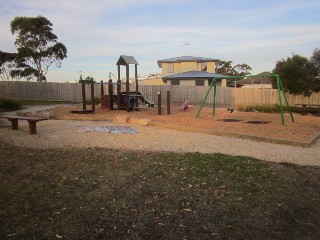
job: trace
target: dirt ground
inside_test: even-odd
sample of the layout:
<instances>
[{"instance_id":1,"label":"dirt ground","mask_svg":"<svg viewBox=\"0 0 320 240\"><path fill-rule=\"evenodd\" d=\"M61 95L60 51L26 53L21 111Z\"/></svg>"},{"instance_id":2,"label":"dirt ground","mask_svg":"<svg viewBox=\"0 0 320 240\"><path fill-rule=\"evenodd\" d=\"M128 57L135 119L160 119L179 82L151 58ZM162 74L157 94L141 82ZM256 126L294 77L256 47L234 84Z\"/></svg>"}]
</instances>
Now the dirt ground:
<instances>
[{"instance_id":1,"label":"dirt ground","mask_svg":"<svg viewBox=\"0 0 320 240\"><path fill-rule=\"evenodd\" d=\"M202 109L198 118L195 117L199 109L199 106L189 106L189 109L185 111L181 110L179 106L172 106L170 115L167 114L165 108L162 116L157 114L157 109L141 109L137 111L128 112L120 110L102 110L98 104L95 114L72 114L69 110L81 109L82 106L51 109L53 119L66 120L83 120L112 121L114 117L120 115L137 118L146 118L151 120L154 126L178 130L198 132L211 133L218 135L232 135L242 137L256 138L256 140L274 140L303 143L307 143L318 136L320 132L320 117L310 115L302 116L298 114L293 114L295 122L292 122L289 114L285 112L285 125L281 125L281 115L277 113L240 112L236 111L230 113L224 108L217 109L215 116L212 116L212 108L206 107Z\"/></svg>"}]
</instances>

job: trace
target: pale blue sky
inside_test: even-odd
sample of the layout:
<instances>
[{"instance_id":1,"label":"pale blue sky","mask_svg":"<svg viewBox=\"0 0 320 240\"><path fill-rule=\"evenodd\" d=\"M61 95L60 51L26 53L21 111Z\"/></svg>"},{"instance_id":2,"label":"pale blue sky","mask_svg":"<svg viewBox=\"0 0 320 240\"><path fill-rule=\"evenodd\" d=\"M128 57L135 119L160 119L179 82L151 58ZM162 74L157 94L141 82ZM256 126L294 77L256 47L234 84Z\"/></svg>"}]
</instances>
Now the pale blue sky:
<instances>
[{"instance_id":1,"label":"pale blue sky","mask_svg":"<svg viewBox=\"0 0 320 240\"><path fill-rule=\"evenodd\" d=\"M52 67L47 75L48 81L73 82L79 80L79 72L82 71L84 76L91 76L98 80L107 80L109 72L117 73L116 63L120 55L133 55L140 64L138 70L141 75L161 72L156 60L187 55L201 57L206 57L232 61L236 63L248 63L253 69L253 73L273 70L277 60L285 59L294 53L310 57L314 49L320 47L320 0L314 0L229 0L224 1L204 0L178 0L174 1L166 0L94 0L0 0L0 51L15 52L14 42L15 38L10 31L10 23L15 16L32 16L43 15L53 23L53 31L61 42L65 44L68 50L68 58L63 61L60 69ZM187 48L183 44L190 43Z\"/></svg>"}]
</instances>

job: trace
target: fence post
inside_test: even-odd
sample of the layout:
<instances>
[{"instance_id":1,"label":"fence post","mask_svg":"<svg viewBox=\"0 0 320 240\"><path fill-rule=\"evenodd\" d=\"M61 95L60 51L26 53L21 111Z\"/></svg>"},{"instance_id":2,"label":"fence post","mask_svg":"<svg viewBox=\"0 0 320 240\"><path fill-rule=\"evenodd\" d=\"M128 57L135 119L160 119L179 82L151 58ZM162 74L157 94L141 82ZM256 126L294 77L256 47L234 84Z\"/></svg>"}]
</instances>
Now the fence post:
<instances>
[{"instance_id":1,"label":"fence post","mask_svg":"<svg viewBox=\"0 0 320 240\"><path fill-rule=\"evenodd\" d=\"M161 115L161 91L158 91L158 115Z\"/></svg>"}]
</instances>

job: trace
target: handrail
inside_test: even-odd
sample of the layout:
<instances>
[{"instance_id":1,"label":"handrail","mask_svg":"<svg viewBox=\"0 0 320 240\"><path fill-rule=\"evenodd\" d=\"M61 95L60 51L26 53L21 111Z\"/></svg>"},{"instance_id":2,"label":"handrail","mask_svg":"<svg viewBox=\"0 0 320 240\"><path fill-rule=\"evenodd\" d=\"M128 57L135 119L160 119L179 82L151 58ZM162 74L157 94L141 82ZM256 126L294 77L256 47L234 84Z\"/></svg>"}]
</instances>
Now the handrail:
<instances>
[{"instance_id":1,"label":"handrail","mask_svg":"<svg viewBox=\"0 0 320 240\"><path fill-rule=\"evenodd\" d=\"M112 80L111 76L113 76L117 81L117 77L111 72L109 72L109 80Z\"/></svg>"}]
</instances>

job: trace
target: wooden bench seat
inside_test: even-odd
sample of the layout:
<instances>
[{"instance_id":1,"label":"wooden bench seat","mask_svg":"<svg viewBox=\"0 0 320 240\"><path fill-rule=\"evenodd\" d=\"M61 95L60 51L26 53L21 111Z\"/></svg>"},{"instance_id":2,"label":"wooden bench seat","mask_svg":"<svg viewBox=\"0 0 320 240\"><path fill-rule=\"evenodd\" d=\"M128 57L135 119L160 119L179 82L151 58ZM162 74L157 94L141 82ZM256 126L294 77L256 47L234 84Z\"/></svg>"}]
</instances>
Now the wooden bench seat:
<instances>
[{"instance_id":1,"label":"wooden bench seat","mask_svg":"<svg viewBox=\"0 0 320 240\"><path fill-rule=\"evenodd\" d=\"M37 134L36 122L41 121L48 120L48 118L33 117L15 116L0 116L0 118L9 119L7 120L11 122L11 129L13 130L17 130L18 128L18 120L24 120L28 121L29 127L29 133L30 135Z\"/></svg>"},{"instance_id":2,"label":"wooden bench seat","mask_svg":"<svg viewBox=\"0 0 320 240\"><path fill-rule=\"evenodd\" d=\"M319 116L320 114L320 105L318 104L295 104L295 110L296 110L302 114L300 115L307 115L308 113L315 114Z\"/></svg>"}]
</instances>

